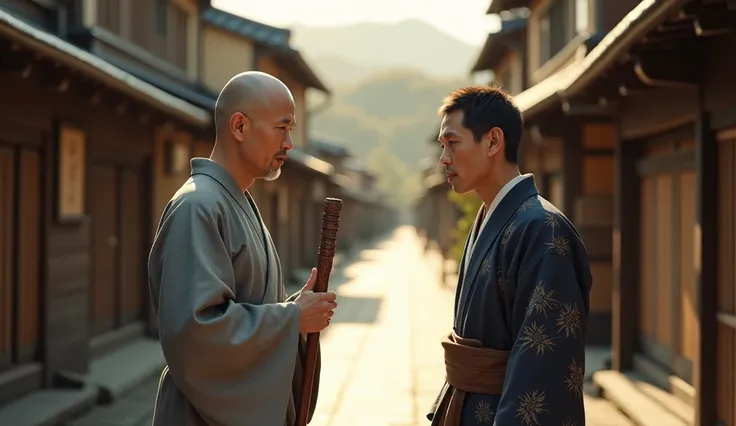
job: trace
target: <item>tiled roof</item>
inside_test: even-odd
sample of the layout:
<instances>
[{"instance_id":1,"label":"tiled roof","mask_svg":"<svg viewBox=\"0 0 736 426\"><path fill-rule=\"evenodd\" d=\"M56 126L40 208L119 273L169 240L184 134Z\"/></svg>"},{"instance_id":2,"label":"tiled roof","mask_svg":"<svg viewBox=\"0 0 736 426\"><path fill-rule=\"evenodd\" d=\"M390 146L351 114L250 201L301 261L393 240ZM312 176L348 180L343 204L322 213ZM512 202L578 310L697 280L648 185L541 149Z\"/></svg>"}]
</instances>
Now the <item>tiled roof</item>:
<instances>
[{"instance_id":1,"label":"tiled roof","mask_svg":"<svg viewBox=\"0 0 736 426\"><path fill-rule=\"evenodd\" d=\"M521 17L514 18L502 21L501 29L497 32L489 34L486 41L470 72L476 72L486 70L492 70L497 67L501 59L509 48L505 40L509 35L523 33L527 25L527 18Z\"/></svg>"},{"instance_id":2,"label":"tiled roof","mask_svg":"<svg viewBox=\"0 0 736 426\"><path fill-rule=\"evenodd\" d=\"M291 30L275 27L258 22L215 8L210 7L202 12L202 18L205 23L240 36L271 49L277 62L294 72L294 76L308 86L326 92L330 91L309 66L299 52L290 46Z\"/></svg>"},{"instance_id":3,"label":"tiled roof","mask_svg":"<svg viewBox=\"0 0 736 426\"><path fill-rule=\"evenodd\" d=\"M291 31L287 29L274 27L258 22L215 8L208 8L202 14L202 18L206 23L219 28L236 33L248 39L274 47L290 48L289 42L290 42Z\"/></svg>"}]
</instances>

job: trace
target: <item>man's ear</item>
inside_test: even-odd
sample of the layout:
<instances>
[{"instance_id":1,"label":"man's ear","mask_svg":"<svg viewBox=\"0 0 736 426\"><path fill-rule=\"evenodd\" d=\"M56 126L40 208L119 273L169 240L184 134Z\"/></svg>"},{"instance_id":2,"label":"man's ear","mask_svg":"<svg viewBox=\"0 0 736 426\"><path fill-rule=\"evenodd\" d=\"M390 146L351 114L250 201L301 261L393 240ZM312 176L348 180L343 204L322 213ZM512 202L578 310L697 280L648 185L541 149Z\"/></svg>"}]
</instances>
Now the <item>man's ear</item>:
<instances>
[{"instance_id":1,"label":"man's ear","mask_svg":"<svg viewBox=\"0 0 736 426\"><path fill-rule=\"evenodd\" d=\"M230 130L236 140L242 141L246 134L250 129L250 120L243 113L236 112L231 116L230 121Z\"/></svg>"},{"instance_id":2,"label":"man's ear","mask_svg":"<svg viewBox=\"0 0 736 426\"><path fill-rule=\"evenodd\" d=\"M491 157L495 155L503 149L504 143L504 138L503 131L497 127L493 127L488 133L488 139L489 143L488 150L488 156Z\"/></svg>"}]
</instances>

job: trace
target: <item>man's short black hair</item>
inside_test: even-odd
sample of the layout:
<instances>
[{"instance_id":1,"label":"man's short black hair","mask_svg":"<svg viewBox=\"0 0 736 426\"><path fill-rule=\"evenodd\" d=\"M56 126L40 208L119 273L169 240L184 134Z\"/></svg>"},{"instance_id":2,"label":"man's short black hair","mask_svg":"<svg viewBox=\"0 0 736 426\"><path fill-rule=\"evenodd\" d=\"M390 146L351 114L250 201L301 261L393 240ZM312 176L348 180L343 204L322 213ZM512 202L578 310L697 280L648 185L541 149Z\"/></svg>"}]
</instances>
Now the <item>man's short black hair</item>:
<instances>
[{"instance_id":1,"label":"man's short black hair","mask_svg":"<svg viewBox=\"0 0 736 426\"><path fill-rule=\"evenodd\" d=\"M460 110L464 113L462 125L471 131L476 142L480 141L481 137L495 127L500 128L504 134L505 142L505 159L512 164L518 164L519 153L524 124L521 112L507 92L500 88L491 86L469 86L452 91L444 100L439 110L440 116Z\"/></svg>"}]
</instances>

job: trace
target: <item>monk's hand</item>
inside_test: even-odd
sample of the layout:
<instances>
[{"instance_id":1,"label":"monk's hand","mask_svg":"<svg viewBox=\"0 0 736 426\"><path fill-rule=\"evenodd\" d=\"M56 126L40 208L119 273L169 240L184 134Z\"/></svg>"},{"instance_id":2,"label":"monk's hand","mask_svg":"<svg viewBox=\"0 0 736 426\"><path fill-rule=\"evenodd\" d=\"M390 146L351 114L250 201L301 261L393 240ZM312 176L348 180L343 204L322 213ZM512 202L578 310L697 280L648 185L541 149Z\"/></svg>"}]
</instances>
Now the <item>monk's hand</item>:
<instances>
[{"instance_id":1,"label":"monk's hand","mask_svg":"<svg viewBox=\"0 0 736 426\"><path fill-rule=\"evenodd\" d=\"M315 293L313 290L316 279L317 271L314 267L307 282L294 302L299 306L301 313L300 332L305 335L311 333L319 332L328 326L337 305L335 301L337 295L333 292Z\"/></svg>"}]
</instances>

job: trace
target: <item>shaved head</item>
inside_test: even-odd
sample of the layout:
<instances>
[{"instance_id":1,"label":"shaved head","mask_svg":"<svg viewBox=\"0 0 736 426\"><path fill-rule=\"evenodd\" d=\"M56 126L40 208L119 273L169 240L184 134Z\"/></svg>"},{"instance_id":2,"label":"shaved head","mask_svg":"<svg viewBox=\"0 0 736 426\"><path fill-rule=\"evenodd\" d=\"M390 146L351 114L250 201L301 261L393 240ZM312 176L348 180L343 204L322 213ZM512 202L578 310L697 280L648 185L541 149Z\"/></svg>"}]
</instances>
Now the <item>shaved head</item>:
<instances>
[{"instance_id":1,"label":"shaved head","mask_svg":"<svg viewBox=\"0 0 736 426\"><path fill-rule=\"evenodd\" d=\"M280 80L266 73L255 71L248 71L235 76L228 81L221 91L217 99L215 109L215 125L218 132L225 126L227 126L234 113L241 113L253 119L257 119L259 114L269 107L271 103L289 99L293 104L293 97L287 86Z\"/></svg>"},{"instance_id":2,"label":"shaved head","mask_svg":"<svg viewBox=\"0 0 736 426\"><path fill-rule=\"evenodd\" d=\"M245 181L263 178L269 180L277 179L280 174L280 168L293 145L290 132L296 123L294 99L290 90L280 79L265 73L256 71L248 71L235 76L226 83L217 98L214 117L215 121L216 138L213 156L221 163L231 164L231 173L245 176L241 180Z\"/></svg>"}]
</instances>

